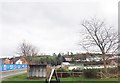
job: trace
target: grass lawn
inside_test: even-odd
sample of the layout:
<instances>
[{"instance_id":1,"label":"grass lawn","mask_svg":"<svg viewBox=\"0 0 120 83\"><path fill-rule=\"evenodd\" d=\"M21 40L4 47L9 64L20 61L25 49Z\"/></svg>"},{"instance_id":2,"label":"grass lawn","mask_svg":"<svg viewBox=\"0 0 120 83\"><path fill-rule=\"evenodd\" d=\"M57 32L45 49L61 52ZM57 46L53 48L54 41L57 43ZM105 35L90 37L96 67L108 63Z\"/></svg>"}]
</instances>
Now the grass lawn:
<instances>
[{"instance_id":1,"label":"grass lawn","mask_svg":"<svg viewBox=\"0 0 120 83\"><path fill-rule=\"evenodd\" d=\"M120 83L120 79L119 82L117 78L105 79L91 79L79 78L71 77L69 78L60 78L61 83ZM15 76L11 77L1 82L4 83L45 83L45 79L27 79L27 75L25 74L21 74L23 75Z\"/></svg>"}]
</instances>

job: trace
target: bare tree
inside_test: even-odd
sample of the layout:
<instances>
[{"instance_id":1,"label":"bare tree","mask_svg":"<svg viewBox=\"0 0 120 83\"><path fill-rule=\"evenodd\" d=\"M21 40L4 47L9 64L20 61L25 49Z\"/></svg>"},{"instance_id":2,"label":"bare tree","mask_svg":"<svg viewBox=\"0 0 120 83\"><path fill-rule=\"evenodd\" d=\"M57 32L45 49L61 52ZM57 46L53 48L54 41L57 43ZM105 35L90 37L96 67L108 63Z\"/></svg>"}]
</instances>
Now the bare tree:
<instances>
[{"instance_id":1,"label":"bare tree","mask_svg":"<svg viewBox=\"0 0 120 83\"><path fill-rule=\"evenodd\" d=\"M106 59L106 55L109 53L113 53L112 54L116 53L118 48L119 48L118 45L118 41L119 43L118 38L118 33L111 27L106 25L104 20L102 20L95 18L93 18L89 20L84 20L82 23L82 25L85 29L84 38L81 45L82 45L88 52L90 48L94 49L95 51L98 47L98 50L102 53L102 57L104 66L105 73L107 73L107 63L106 63L108 59L107 57Z\"/></svg>"},{"instance_id":2,"label":"bare tree","mask_svg":"<svg viewBox=\"0 0 120 83\"><path fill-rule=\"evenodd\" d=\"M20 44L19 50L19 54L23 55L24 56L37 56L38 55L38 51L37 47L34 46L25 42L24 40L23 43Z\"/></svg>"}]
</instances>

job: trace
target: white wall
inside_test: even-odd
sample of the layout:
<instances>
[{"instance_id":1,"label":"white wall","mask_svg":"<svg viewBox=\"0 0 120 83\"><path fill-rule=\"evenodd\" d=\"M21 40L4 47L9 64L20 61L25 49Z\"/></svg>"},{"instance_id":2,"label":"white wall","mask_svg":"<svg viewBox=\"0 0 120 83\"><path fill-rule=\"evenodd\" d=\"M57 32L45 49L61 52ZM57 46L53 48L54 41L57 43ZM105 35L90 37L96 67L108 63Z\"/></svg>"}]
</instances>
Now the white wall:
<instances>
[{"instance_id":1,"label":"white wall","mask_svg":"<svg viewBox=\"0 0 120 83\"><path fill-rule=\"evenodd\" d=\"M22 62L19 58L18 62L17 60L15 64L22 64Z\"/></svg>"}]
</instances>

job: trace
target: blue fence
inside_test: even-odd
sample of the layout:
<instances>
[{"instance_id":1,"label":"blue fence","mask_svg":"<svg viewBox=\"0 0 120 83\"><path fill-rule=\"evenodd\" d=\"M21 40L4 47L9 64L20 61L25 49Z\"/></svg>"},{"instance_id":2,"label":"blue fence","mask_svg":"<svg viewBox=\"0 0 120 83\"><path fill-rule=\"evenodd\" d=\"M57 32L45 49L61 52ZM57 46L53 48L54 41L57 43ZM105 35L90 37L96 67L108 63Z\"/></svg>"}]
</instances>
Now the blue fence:
<instances>
[{"instance_id":1,"label":"blue fence","mask_svg":"<svg viewBox=\"0 0 120 83\"><path fill-rule=\"evenodd\" d=\"M1 64L0 71L4 71L15 70L19 70L25 68L27 68L27 64L3 64L2 66Z\"/></svg>"}]
</instances>

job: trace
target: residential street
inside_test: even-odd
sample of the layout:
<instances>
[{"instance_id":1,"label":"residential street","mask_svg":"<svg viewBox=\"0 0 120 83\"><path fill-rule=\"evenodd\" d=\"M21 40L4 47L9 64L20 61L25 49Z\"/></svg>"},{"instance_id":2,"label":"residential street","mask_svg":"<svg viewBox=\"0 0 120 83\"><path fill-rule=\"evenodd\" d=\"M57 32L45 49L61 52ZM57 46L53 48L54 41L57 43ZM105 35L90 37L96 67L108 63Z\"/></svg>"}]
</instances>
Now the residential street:
<instances>
[{"instance_id":1,"label":"residential street","mask_svg":"<svg viewBox=\"0 0 120 83\"><path fill-rule=\"evenodd\" d=\"M22 69L20 70L8 71L2 72L1 76L2 80L4 80L12 76L19 75L27 72L27 70L26 69Z\"/></svg>"}]
</instances>

